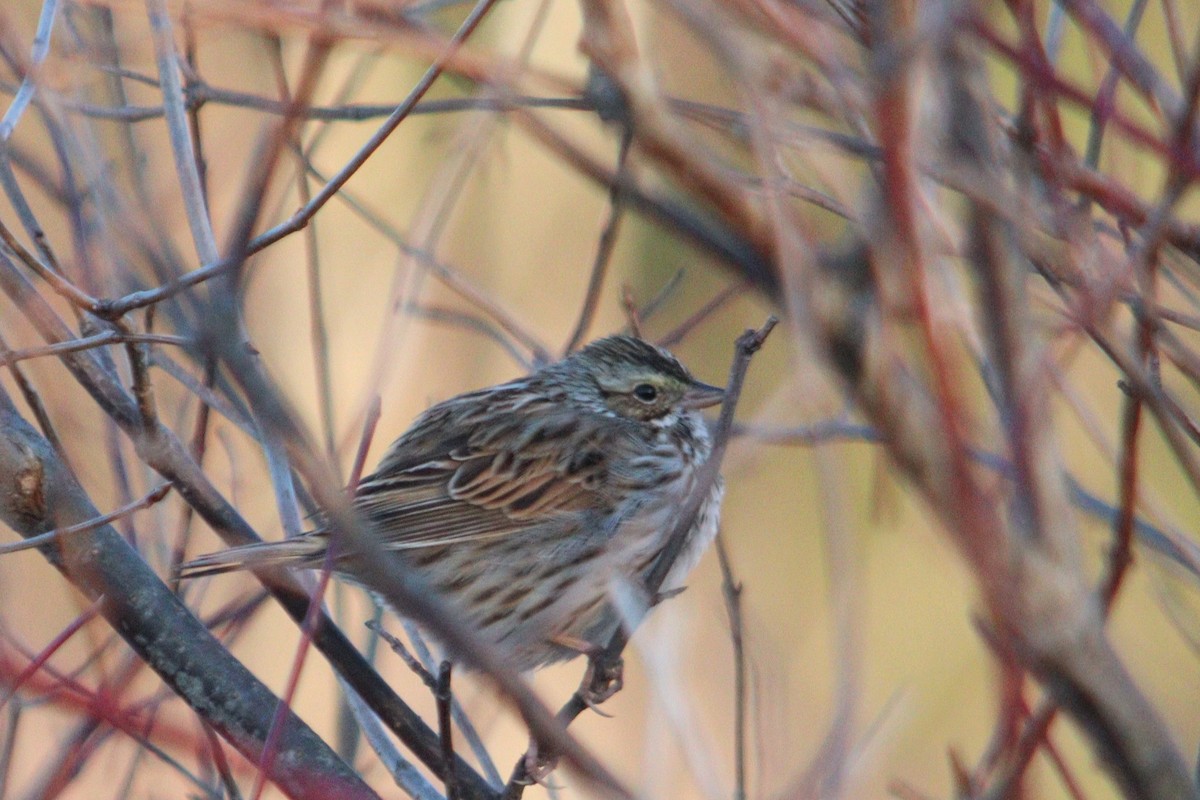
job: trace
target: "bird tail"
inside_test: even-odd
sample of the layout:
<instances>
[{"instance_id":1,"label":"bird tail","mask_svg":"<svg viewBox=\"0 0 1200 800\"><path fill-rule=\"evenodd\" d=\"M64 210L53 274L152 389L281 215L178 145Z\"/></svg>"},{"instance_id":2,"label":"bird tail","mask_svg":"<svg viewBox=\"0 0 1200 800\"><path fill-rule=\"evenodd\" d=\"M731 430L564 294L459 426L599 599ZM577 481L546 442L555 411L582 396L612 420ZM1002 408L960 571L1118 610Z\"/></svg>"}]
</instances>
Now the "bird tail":
<instances>
[{"instance_id":1,"label":"bird tail","mask_svg":"<svg viewBox=\"0 0 1200 800\"><path fill-rule=\"evenodd\" d=\"M225 573L238 570L265 567L304 567L319 566L323 559L328 541L324 535L309 534L281 541L256 543L236 547L201 556L191 561L181 564L177 569L178 578L184 580Z\"/></svg>"}]
</instances>

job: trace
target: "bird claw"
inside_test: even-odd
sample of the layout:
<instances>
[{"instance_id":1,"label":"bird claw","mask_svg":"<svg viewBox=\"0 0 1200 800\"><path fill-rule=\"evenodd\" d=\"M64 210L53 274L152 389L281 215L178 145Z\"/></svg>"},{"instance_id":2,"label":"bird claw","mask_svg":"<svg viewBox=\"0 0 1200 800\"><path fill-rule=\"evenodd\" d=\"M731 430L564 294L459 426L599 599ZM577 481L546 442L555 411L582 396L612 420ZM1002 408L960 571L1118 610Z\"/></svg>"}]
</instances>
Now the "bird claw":
<instances>
[{"instance_id":1,"label":"bird claw","mask_svg":"<svg viewBox=\"0 0 1200 800\"><path fill-rule=\"evenodd\" d=\"M611 717L611 715L601 711L598 706L612 697L623 688L623 659L619 657L613 660L606 659L602 653L589 654L587 670L579 688L580 699L590 708L605 717Z\"/></svg>"},{"instance_id":2,"label":"bird claw","mask_svg":"<svg viewBox=\"0 0 1200 800\"><path fill-rule=\"evenodd\" d=\"M619 656L612 658L608 657L602 648L594 644L578 638L565 636L557 636L552 639L556 644L576 651L587 656L588 666L577 692L580 699L587 707L604 717L611 718L610 714L600 711L598 706L623 689L623 659Z\"/></svg>"},{"instance_id":3,"label":"bird claw","mask_svg":"<svg viewBox=\"0 0 1200 800\"><path fill-rule=\"evenodd\" d=\"M681 594L686 590L686 586L679 587L657 592L649 603L650 607L654 607Z\"/></svg>"},{"instance_id":4,"label":"bird claw","mask_svg":"<svg viewBox=\"0 0 1200 800\"><path fill-rule=\"evenodd\" d=\"M598 696L592 696L589 692L581 691L580 696L581 701L592 711L602 717L608 719L613 719L614 715L599 708L600 703L604 702L610 695L602 697Z\"/></svg>"},{"instance_id":5,"label":"bird claw","mask_svg":"<svg viewBox=\"0 0 1200 800\"><path fill-rule=\"evenodd\" d=\"M549 789L556 789L561 788L548 782L550 774L557 768L558 756L551 753L542 754L536 741L531 740L529 747L524 757L525 777L523 782L527 785L535 783Z\"/></svg>"}]
</instances>

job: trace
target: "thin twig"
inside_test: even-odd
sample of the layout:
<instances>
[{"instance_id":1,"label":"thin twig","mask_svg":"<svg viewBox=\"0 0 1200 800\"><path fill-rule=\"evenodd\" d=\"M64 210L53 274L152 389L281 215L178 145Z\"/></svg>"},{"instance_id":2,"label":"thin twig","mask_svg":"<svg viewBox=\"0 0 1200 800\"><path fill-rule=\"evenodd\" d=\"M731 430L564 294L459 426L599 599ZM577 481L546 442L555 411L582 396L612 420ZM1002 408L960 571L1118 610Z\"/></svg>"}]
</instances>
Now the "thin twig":
<instances>
[{"instance_id":1,"label":"thin twig","mask_svg":"<svg viewBox=\"0 0 1200 800\"><path fill-rule=\"evenodd\" d=\"M100 600L96 600L81 612L75 619L56 635L28 665L22 672L10 681L6 681L6 692L0 699L0 711L11 700L16 697L22 686L29 678L45 665L49 658L59 651L66 642L82 629L99 614Z\"/></svg>"},{"instance_id":2,"label":"thin twig","mask_svg":"<svg viewBox=\"0 0 1200 800\"><path fill-rule=\"evenodd\" d=\"M749 282L741 281L725 287L699 309L670 332L659 338L658 343L661 347L671 348L678 344L692 331L730 301L747 291L751 288Z\"/></svg>"},{"instance_id":3,"label":"thin twig","mask_svg":"<svg viewBox=\"0 0 1200 800\"><path fill-rule=\"evenodd\" d=\"M312 642L312 632L322 616L323 599L329 584L332 568L333 548L329 548L315 587L309 599L308 611L301 625L301 637L296 649L284 691L278 699L274 715L263 745L254 784L250 794L251 800L260 800L265 787L267 776L272 770L274 760L278 755L291 704L298 686L304 664Z\"/></svg>"},{"instance_id":4,"label":"thin twig","mask_svg":"<svg viewBox=\"0 0 1200 800\"><path fill-rule=\"evenodd\" d=\"M419 659L414 656L402 640L384 629L382 625L372 619L366 623L366 627L378 636L405 664L431 692L436 694L438 687L438 680L431 670L426 668Z\"/></svg>"},{"instance_id":5,"label":"thin twig","mask_svg":"<svg viewBox=\"0 0 1200 800\"><path fill-rule=\"evenodd\" d=\"M452 664L448 661L443 661L437 676L435 690L438 724L444 764L451 764L454 756L453 737L453 727L451 711L453 702L451 687ZM447 768L443 771L442 778L447 800L459 800L459 792L456 777L452 769Z\"/></svg>"},{"instance_id":6,"label":"thin twig","mask_svg":"<svg viewBox=\"0 0 1200 800\"><path fill-rule=\"evenodd\" d=\"M0 151L6 148L18 123L31 102L37 89L37 72L44 62L50 51L51 37L59 8L59 0L43 0L34 37L29 69L23 79L14 99L0 121Z\"/></svg>"},{"instance_id":7,"label":"thin twig","mask_svg":"<svg viewBox=\"0 0 1200 800\"><path fill-rule=\"evenodd\" d=\"M173 31L165 0L146 0L148 14L162 89L163 105L179 187L182 193L184 206L194 245L201 263L212 263L218 260L219 254L198 168L197 151L192 139L187 112L184 105L183 90L178 68Z\"/></svg>"},{"instance_id":8,"label":"thin twig","mask_svg":"<svg viewBox=\"0 0 1200 800\"><path fill-rule=\"evenodd\" d=\"M22 541L0 546L0 556L41 547L55 543L62 537L89 532L123 518L133 513L150 507L164 499L171 489L171 483L159 485L144 496L109 513L84 522L56 529L24 539Z\"/></svg>"},{"instance_id":9,"label":"thin twig","mask_svg":"<svg viewBox=\"0 0 1200 800\"><path fill-rule=\"evenodd\" d=\"M451 711L454 722L478 763L485 777L491 785L498 787L503 786L503 781L481 737L459 701L451 697ZM434 656L417 626L405 620L403 625L416 655L427 670L432 670L436 663Z\"/></svg>"},{"instance_id":10,"label":"thin twig","mask_svg":"<svg viewBox=\"0 0 1200 800\"><path fill-rule=\"evenodd\" d=\"M193 346L194 342L185 337L166 334L141 334L113 329L108 329L92 335L52 345L5 351L0 352L0 366L8 366L21 361L72 352L76 352L98 347L120 344L166 344L187 347Z\"/></svg>"},{"instance_id":11,"label":"thin twig","mask_svg":"<svg viewBox=\"0 0 1200 800\"><path fill-rule=\"evenodd\" d=\"M207 723L202 723L202 727L208 742L208 751L226 794L230 800L242 800L242 796L236 781L233 776L227 757L217 735Z\"/></svg>"},{"instance_id":12,"label":"thin twig","mask_svg":"<svg viewBox=\"0 0 1200 800\"><path fill-rule=\"evenodd\" d=\"M1089 130L1084 159L1084 164L1093 169L1098 166L1107 117L1107 113L1113 104L1120 73L1115 63L1110 63L1109 68L1096 94L1096 99L1089 124ZM1148 0L1134 0L1127 13L1124 29L1125 35L1131 39L1135 37Z\"/></svg>"},{"instance_id":13,"label":"thin twig","mask_svg":"<svg viewBox=\"0 0 1200 800\"><path fill-rule=\"evenodd\" d=\"M718 534L715 543L722 579L722 593L729 623L734 663L734 729L733 736L735 771L734 800L744 800L747 796L746 771L747 680L747 660L745 648L741 597L743 590L743 584L735 578L723 536Z\"/></svg>"},{"instance_id":14,"label":"thin twig","mask_svg":"<svg viewBox=\"0 0 1200 800\"><path fill-rule=\"evenodd\" d=\"M597 243L597 250L589 276L589 282L576 325L563 351L565 356L577 349L586 336L594 317L598 305L600 294L616 241L623 210L619 190L628 166L628 158L633 136L632 128L626 125L622 131L617 160L616 172L617 180L609 187L609 215Z\"/></svg>"},{"instance_id":15,"label":"thin twig","mask_svg":"<svg viewBox=\"0 0 1200 800\"><path fill-rule=\"evenodd\" d=\"M18 363L22 359L9 346L3 335L0 333L0 362L7 366L23 398L32 411L42 433L65 461L67 456L41 396L36 390Z\"/></svg>"}]
</instances>

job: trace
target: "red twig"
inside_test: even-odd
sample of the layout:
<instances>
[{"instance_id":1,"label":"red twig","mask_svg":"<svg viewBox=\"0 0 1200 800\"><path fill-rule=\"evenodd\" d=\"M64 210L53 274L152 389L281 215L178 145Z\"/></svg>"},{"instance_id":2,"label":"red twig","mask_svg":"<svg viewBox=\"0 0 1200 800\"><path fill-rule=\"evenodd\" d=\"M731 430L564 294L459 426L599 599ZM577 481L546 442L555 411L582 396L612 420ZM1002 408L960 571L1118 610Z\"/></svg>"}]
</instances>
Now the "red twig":
<instances>
[{"instance_id":1,"label":"red twig","mask_svg":"<svg viewBox=\"0 0 1200 800\"><path fill-rule=\"evenodd\" d=\"M0 710L9 701L34 674L38 672L57 651L89 622L97 616L102 599L95 600L52 640L8 685L8 692L0 701Z\"/></svg>"}]
</instances>

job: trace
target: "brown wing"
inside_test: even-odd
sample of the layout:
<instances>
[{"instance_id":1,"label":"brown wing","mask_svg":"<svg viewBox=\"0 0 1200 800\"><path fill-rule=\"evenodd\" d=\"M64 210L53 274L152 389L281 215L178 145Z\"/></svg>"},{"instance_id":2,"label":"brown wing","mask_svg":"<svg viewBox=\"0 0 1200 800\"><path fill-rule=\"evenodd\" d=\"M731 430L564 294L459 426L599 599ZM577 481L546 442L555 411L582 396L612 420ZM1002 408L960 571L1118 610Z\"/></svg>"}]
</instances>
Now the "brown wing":
<instances>
[{"instance_id":1,"label":"brown wing","mask_svg":"<svg viewBox=\"0 0 1200 800\"><path fill-rule=\"evenodd\" d=\"M378 528L390 547L403 550L507 535L556 514L592 509L603 512L612 504L602 489L612 443L603 425L588 424L577 411L563 407L561 396L531 393L516 386L461 396L429 410L389 449L376 472L361 482L355 503Z\"/></svg>"}]
</instances>

